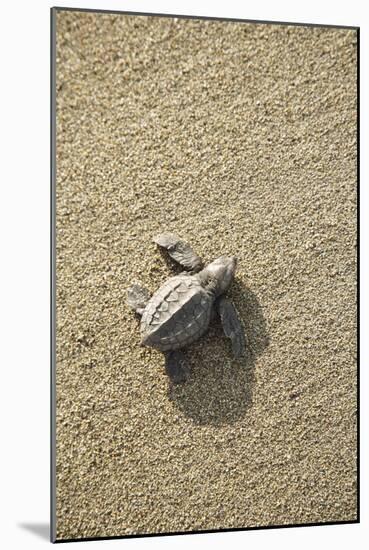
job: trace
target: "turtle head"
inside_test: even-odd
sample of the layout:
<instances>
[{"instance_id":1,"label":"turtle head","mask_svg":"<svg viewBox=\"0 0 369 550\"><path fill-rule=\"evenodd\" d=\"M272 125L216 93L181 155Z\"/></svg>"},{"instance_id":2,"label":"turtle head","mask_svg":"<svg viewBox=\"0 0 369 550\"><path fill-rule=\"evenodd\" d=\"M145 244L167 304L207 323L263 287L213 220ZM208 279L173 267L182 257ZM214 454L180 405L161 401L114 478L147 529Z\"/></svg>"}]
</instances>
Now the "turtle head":
<instances>
[{"instance_id":1,"label":"turtle head","mask_svg":"<svg viewBox=\"0 0 369 550\"><path fill-rule=\"evenodd\" d=\"M201 278L203 281L204 287L214 292L217 297L227 291L235 275L237 260L235 256L221 256L208 265L201 273Z\"/></svg>"}]
</instances>

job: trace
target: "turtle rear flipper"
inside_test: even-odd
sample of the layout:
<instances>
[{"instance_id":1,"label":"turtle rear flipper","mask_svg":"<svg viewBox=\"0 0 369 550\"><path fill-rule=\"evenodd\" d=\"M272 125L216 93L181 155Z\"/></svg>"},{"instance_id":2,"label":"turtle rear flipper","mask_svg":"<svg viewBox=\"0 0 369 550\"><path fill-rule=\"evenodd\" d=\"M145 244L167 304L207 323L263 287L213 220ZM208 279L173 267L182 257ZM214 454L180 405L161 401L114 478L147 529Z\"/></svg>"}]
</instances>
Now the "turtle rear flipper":
<instances>
[{"instance_id":1,"label":"turtle rear flipper","mask_svg":"<svg viewBox=\"0 0 369 550\"><path fill-rule=\"evenodd\" d=\"M186 381L189 375L189 369L185 354L179 350L171 351L165 353L165 364L166 372L172 382L176 384Z\"/></svg>"},{"instance_id":2,"label":"turtle rear flipper","mask_svg":"<svg viewBox=\"0 0 369 550\"><path fill-rule=\"evenodd\" d=\"M221 296L217 301L217 307L221 320L224 332L227 337L231 339L233 355L237 358L245 355L246 351L246 341L243 327L235 307L231 301L224 296Z\"/></svg>"},{"instance_id":3,"label":"turtle rear flipper","mask_svg":"<svg viewBox=\"0 0 369 550\"><path fill-rule=\"evenodd\" d=\"M145 288L135 284L127 289L127 303L131 308L135 310L137 314L142 315L147 303L150 298L150 292Z\"/></svg>"},{"instance_id":4,"label":"turtle rear flipper","mask_svg":"<svg viewBox=\"0 0 369 550\"><path fill-rule=\"evenodd\" d=\"M154 237L153 241L161 247L166 249L170 257L186 269L195 272L200 271L203 267L203 261L193 250L190 245L172 233L163 233Z\"/></svg>"}]
</instances>

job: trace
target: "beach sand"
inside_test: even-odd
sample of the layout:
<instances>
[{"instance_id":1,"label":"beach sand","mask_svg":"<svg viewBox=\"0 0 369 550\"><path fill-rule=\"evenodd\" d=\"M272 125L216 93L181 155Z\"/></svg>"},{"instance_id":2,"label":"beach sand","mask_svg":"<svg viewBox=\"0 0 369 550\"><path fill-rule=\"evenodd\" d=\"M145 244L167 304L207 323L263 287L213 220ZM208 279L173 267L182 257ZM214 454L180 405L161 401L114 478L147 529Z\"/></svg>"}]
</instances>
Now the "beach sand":
<instances>
[{"instance_id":1,"label":"beach sand","mask_svg":"<svg viewBox=\"0 0 369 550\"><path fill-rule=\"evenodd\" d=\"M356 520L356 451L356 34L354 30L115 15L61 11L57 12L57 350L57 539L191 531ZM237 278L229 292L243 320L248 341L247 357L233 361L230 346L218 322L187 352L192 371L188 382L172 388L164 370L163 354L140 346L139 321L125 303L127 287L134 281L154 291L173 271L152 241L152 236L166 230L179 234L207 261L225 253L238 256Z\"/></svg>"}]
</instances>

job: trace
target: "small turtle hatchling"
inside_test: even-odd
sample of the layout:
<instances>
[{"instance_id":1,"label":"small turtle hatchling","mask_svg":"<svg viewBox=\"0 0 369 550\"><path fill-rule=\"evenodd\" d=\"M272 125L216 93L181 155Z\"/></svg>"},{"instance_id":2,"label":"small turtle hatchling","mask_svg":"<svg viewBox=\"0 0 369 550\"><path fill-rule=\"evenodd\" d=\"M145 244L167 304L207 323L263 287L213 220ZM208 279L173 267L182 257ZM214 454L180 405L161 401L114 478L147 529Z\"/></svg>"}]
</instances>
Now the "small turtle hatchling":
<instances>
[{"instance_id":1,"label":"small turtle hatchling","mask_svg":"<svg viewBox=\"0 0 369 550\"><path fill-rule=\"evenodd\" d=\"M236 257L221 256L205 267L202 260L185 241L170 233L164 233L153 238L154 242L167 251L172 259L188 270L170 278L150 297L149 291L138 285L131 286L127 292L127 302L141 317L141 345L152 347L164 352L166 360L166 372L174 383L185 381L188 372L184 354L180 351L202 336L207 330L214 312L219 314L225 335L231 340L233 355L239 357L245 354L245 338L244 331L236 310L231 301L224 296L232 281L236 270Z\"/></svg>"}]
</instances>

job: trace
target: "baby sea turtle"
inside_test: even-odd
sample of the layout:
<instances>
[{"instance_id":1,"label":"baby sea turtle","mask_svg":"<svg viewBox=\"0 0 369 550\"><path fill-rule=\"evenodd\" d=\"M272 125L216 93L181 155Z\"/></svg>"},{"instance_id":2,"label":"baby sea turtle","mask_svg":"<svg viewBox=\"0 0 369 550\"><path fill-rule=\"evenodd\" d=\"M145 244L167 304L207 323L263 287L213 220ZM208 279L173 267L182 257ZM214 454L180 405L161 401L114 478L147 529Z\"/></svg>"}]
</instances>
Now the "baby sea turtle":
<instances>
[{"instance_id":1,"label":"baby sea turtle","mask_svg":"<svg viewBox=\"0 0 369 550\"><path fill-rule=\"evenodd\" d=\"M127 292L127 302L141 317L141 345L152 347L164 352L166 359L166 371L174 383L185 381L188 372L184 355L181 350L202 336L207 330L214 312L219 314L225 335L231 340L233 355L239 357L245 354L245 337L243 328L234 305L224 294L228 289L234 277L237 261L235 257L221 256L205 267L201 258L195 254L190 245L172 233L162 233L152 240L167 251L172 258L187 270L168 279L151 297L148 290L138 285L131 286Z\"/></svg>"}]
</instances>

